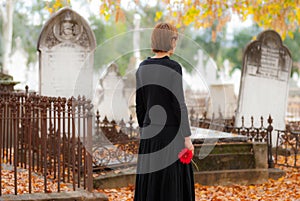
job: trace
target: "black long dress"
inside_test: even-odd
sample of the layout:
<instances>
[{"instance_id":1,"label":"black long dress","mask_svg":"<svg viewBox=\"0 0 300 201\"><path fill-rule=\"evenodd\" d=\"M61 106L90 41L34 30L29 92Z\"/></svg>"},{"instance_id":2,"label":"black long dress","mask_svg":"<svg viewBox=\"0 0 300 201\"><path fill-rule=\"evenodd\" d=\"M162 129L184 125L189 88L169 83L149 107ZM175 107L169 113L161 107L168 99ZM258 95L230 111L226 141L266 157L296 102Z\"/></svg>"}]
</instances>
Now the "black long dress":
<instances>
[{"instance_id":1,"label":"black long dress","mask_svg":"<svg viewBox=\"0 0 300 201\"><path fill-rule=\"evenodd\" d=\"M184 147L184 137L191 135L188 119L188 114L184 98L182 83L182 70L180 64L166 56L162 58L148 58L141 63L136 73L136 82L137 86L136 95L136 110L138 122L141 130L140 135L141 135L138 158L134 201L195 201L194 182L192 164L182 164L178 158L178 154Z\"/></svg>"}]
</instances>

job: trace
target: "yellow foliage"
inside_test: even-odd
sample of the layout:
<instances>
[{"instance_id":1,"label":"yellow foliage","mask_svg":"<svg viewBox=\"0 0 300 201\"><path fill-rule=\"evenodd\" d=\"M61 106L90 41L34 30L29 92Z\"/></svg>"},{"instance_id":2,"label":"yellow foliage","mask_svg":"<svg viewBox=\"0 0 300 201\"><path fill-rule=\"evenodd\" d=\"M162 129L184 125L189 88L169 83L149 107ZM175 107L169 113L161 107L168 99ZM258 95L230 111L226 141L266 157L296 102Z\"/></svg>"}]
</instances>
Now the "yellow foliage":
<instances>
[{"instance_id":1,"label":"yellow foliage","mask_svg":"<svg viewBox=\"0 0 300 201\"><path fill-rule=\"evenodd\" d=\"M46 9L47 9L49 13L53 13L53 8L50 8L46 7Z\"/></svg>"},{"instance_id":2,"label":"yellow foliage","mask_svg":"<svg viewBox=\"0 0 300 201\"><path fill-rule=\"evenodd\" d=\"M110 19L111 15L112 14L108 13L106 15L105 13L105 17L104 15L106 21L108 21Z\"/></svg>"},{"instance_id":3,"label":"yellow foliage","mask_svg":"<svg viewBox=\"0 0 300 201\"><path fill-rule=\"evenodd\" d=\"M54 3L53 8L56 10L62 7L62 3L58 0Z\"/></svg>"},{"instance_id":4,"label":"yellow foliage","mask_svg":"<svg viewBox=\"0 0 300 201\"><path fill-rule=\"evenodd\" d=\"M217 27L214 31L220 31L226 24L229 21L232 14L237 14L242 20L246 20L250 15L254 22L265 29L275 29L284 39L287 35L293 39L293 33L300 25L300 4L299 0L291 1L293 0L274 0L270 1L260 0L234 0L230 1L214 0L176 0L172 1L168 0L160 0L159 3L164 8L163 12L157 10L154 21L160 20L164 15L167 20L174 23L178 27L192 25L197 28L206 28L211 27L217 22ZM124 17L123 9L121 6L121 0L111 1L113 0L102 0L99 11L100 15L104 17L107 20L114 16L116 21ZM51 13L52 13L65 6L70 6L71 4L70 0L53 0L47 3L46 9ZM132 4L139 4L142 2L138 0L132 0Z\"/></svg>"},{"instance_id":5,"label":"yellow foliage","mask_svg":"<svg viewBox=\"0 0 300 201\"><path fill-rule=\"evenodd\" d=\"M296 17L298 21L299 24L300 22L300 7L297 7L296 10Z\"/></svg>"},{"instance_id":6,"label":"yellow foliage","mask_svg":"<svg viewBox=\"0 0 300 201\"><path fill-rule=\"evenodd\" d=\"M157 13L156 11L155 21L157 21L161 19L163 13L161 12L163 11L158 11Z\"/></svg>"},{"instance_id":7,"label":"yellow foliage","mask_svg":"<svg viewBox=\"0 0 300 201\"><path fill-rule=\"evenodd\" d=\"M46 6L46 10L51 14L55 12L61 8L65 7L66 6L71 6L71 1L69 0L53 0L49 2L47 2Z\"/></svg>"}]
</instances>

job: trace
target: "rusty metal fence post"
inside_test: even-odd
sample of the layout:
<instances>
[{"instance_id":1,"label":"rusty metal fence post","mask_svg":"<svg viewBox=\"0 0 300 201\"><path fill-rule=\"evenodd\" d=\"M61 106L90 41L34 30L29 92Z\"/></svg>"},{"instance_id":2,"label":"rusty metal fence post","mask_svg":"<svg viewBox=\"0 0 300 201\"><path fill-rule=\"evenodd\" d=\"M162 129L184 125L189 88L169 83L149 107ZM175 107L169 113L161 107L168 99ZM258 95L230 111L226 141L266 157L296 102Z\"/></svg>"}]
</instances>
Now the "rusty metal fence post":
<instances>
[{"instance_id":1,"label":"rusty metal fence post","mask_svg":"<svg viewBox=\"0 0 300 201\"><path fill-rule=\"evenodd\" d=\"M17 110L16 106L17 106L16 102L16 98L14 96L10 105L12 112L12 116L13 130L12 130L14 138L14 186L15 195L17 195L17 162L18 164L17 157L18 153L17 144L17 123L16 125L17 119Z\"/></svg>"},{"instance_id":2,"label":"rusty metal fence post","mask_svg":"<svg viewBox=\"0 0 300 201\"><path fill-rule=\"evenodd\" d=\"M90 193L93 189L93 175L92 158L92 135L93 123L93 119L92 106L90 102L89 102L87 106L87 143L86 147L87 153L87 188Z\"/></svg>"},{"instance_id":3,"label":"rusty metal fence post","mask_svg":"<svg viewBox=\"0 0 300 201\"><path fill-rule=\"evenodd\" d=\"M268 167L270 168L274 168L274 164L272 152L272 134L273 128L272 123L273 121L270 115L268 119L268 124L269 124L267 128L267 133L268 131L267 137L268 153Z\"/></svg>"}]
</instances>

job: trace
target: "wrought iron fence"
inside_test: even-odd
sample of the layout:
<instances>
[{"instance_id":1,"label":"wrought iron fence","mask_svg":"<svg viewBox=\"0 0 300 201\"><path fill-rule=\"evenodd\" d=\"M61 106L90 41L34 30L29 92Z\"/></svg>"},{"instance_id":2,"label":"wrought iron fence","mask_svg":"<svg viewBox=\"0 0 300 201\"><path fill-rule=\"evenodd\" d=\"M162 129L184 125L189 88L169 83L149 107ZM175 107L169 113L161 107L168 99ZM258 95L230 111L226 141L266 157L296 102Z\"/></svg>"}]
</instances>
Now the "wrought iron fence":
<instances>
[{"instance_id":1,"label":"wrought iron fence","mask_svg":"<svg viewBox=\"0 0 300 201\"><path fill-rule=\"evenodd\" d=\"M275 162L276 164L289 167L300 168L300 166L298 163L299 159L300 147L300 131L294 131L289 128L286 130L276 130L277 132L277 138L275 152Z\"/></svg>"},{"instance_id":2,"label":"wrought iron fence","mask_svg":"<svg viewBox=\"0 0 300 201\"><path fill-rule=\"evenodd\" d=\"M268 120L267 120L269 124L266 128L264 125L264 120L262 116L260 119L260 126L255 128L254 123L254 118L252 115L251 119L251 123L250 127L246 127L244 121L244 117L241 117L242 123L243 124L239 127L235 126L234 127L235 117L230 118L232 119L224 119L220 118L216 119L215 120L213 116L211 119L206 117L206 113L204 113L201 118L195 118L192 116L190 116L191 125L197 127L215 130L242 135L247 136L250 142L267 142L268 128L270 133L273 128L271 124L272 124L272 119L270 115Z\"/></svg>"},{"instance_id":3,"label":"wrought iron fence","mask_svg":"<svg viewBox=\"0 0 300 201\"><path fill-rule=\"evenodd\" d=\"M239 128L234 126L235 118L229 119L210 119L206 117L206 113L203 113L202 117L200 118L192 112L190 112L190 121L192 126L210 129L247 136L250 142L266 142L268 146L268 163L270 168L274 167L274 164L281 165L289 167L300 168L299 162L300 160L300 121L291 121L287 122L286 130L273 130L272 121L271 115L267 120L268 124L265 127L263 117L260 118L260 126L255 128L254 123L254 119L255 118L251 117L251 123L250 127L246 127L244 123L244 117L242 117L242 124ZM276 141L276 146L272 145L272 137L275 137Z\"/></svg>"},{"instance_id":4,"label":"wrought iron fence","mask_svg":"<svg viewBox=\"0 0 300 201\"><path fill-rule=\"evenodd\" d=\"M42 174L44 181L44 192L48 192L47 185L47 181L52 180L57 182L57 192L60 192L60 187L62 182L72 183L73 191L78 187L82 187L91 191L92 189L92 158L91 154L92 140L92 120L93 116L91 111L92 105L90 101L80 97L67 99L65 98L40 96L34 93L28 93L28 87L26 92L0 92L0 174L4 162L12 166L14 170L14 193L17 194L18 190L18 168L22 168L28 170L28 192L32 193L33 180L32 173L35 172ZM2 179L0 175L0 195L2 195Z\"/></svg>"},{"instance_id":5,"label":"wrought iron fence","mask_svg":"<svg viewBox=\"0 0 300 201\"><path fill-rule=\"evenodd\" d=\"M138 152L139 140L139 132L137 127L133 127L134 122L131 115L128 124L122 119L118 124L113 120L109 121L106 116L101 120L100 117L99 110L96 114L95 129L95 133L93 145L93 160L94 170L101 169L109 167L121 167L125 165L135 164L134 157Z\"/></svg>"},{"instance_id":6,"label":"wrought iron fence","mask_svg":"<svg viewBox=\"0 0 300 201\"><path fill-rule=\"evenodd\" d=\"M234 126L235 116L230 119L223 119L221 114L220 117L215 120L213 114L211 119L206 117L206 113L203 113L201 118L197 117L200 115L195 115L190 111L190 121L192 126L209 129L216 130L224 132L247 136L250 142L263 142L267 143L268 149L268 164L269 168L273 168L274 164L272 150L272 133L273 129L271 116L270 115L267 121L269 125L265 126L264 121L263 117L260 118L260 126L255 128L254 123L254 116L251 117L251 123L250 127L246 127L244 121L244 117L242 117L242 124L240 127Z\"/></svg>"},{"instance_id":7,"label":"wrought iron fence","mask_svg":"<svg viewBox=\"0 0 300 201\"><path fill-rule=\"evenodd\" d=\"M251 126L249 127L245 127L244 124L244 117L242 117L242 126L240 127L229 127L229 128L233 134L234 133L241 135L247 136L250 141L253 142L265 142L267 143L268 151L268 167L270 168L274 168L274 163L272 149L273 145L272 144L273 127L272 124L273 120L270 115L267 120L268 124L266 127L264 124L264 120L262 116L260 119L260 127L254 127L254 119L252 115L251 120Z\"/></svg>"},{"instance_id":8,"label":"wrought iron fence","mask_svg":"<svg viewBox=\"0 0 300 201\"><path fill-rule=\"evenodd\" d=\"M220 131L227 132L229 128L234 126L235 118L236 117L228 118L222 118L222 115L219 115L218 119L217 117L216 119L214 114L213 113L211 118L208 118L206 112L203 113L201 117L199 117L199 114L195 114L193 108L192 108L189 113L190 115L190 120L191 126L192 126L209 129L216 130Z\"/></svg>"}]
</instances>

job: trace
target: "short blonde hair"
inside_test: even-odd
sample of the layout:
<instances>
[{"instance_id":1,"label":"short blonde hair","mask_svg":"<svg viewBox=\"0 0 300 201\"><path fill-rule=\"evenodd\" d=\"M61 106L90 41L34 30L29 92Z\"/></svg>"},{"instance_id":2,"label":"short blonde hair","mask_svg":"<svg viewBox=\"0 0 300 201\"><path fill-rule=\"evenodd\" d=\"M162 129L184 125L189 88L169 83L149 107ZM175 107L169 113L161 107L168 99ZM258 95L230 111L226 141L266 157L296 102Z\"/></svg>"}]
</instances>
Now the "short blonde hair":
<instances>
[{"instance_id":1,"label":"short blonde hair","mask_svg":"<svg viewBox=\"0 0 300 201\"><path fill-rule=\"evenodd\" d=\"M152 50L154 53L161 52L167 52L173 48L172 45L172 40L175 39L177 40L178 36L178 31L175 26L169 23L160 23L156 25L152 33L151 40L151 46Z\"/></svg>"}]
</instances>

